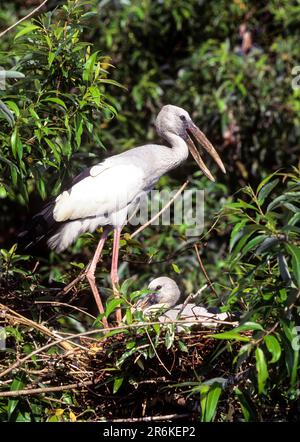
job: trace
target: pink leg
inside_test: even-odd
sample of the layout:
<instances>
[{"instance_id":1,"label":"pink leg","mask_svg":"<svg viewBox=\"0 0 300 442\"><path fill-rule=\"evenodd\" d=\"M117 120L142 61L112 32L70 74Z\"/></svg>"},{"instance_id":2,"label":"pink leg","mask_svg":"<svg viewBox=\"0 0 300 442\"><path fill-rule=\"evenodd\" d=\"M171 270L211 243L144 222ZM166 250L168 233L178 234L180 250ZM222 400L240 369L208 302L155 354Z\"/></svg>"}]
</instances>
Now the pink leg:
<instances>
[{"instance_id":1,"label":"pink leg","mask_svg":"<svg viewBox=\"0 0 300 442\"><path fill-rule=\"evenodd\" d=\"M104 313L104 308L98 291L95 279L95 272L97 264L101 256L102 251L110 229L106 228L103 233L101 237L94 255L92 260L88 267L86 274L86 277L89 283L97 305L100 313ZM104 327L107 328L109 327L106 317L102 317L102 322Z\"/></svg>"},{"instance_id":2,"label":"pink leg","mask_svg":"<svg viewBox=\"0 0 300 442\"><path fill-rule=\"evenodd\" d=\"M119 297L118 282L119 284L118 273L118 266L119 246L121 230L121 228L116 228L114 231L113 254L112 252L111 276L112 283L114 294L117 298ZM121 309L119 306L116 311L116 319L117 323L121 323L122 317Z\"/></svg>"}]
</instances>

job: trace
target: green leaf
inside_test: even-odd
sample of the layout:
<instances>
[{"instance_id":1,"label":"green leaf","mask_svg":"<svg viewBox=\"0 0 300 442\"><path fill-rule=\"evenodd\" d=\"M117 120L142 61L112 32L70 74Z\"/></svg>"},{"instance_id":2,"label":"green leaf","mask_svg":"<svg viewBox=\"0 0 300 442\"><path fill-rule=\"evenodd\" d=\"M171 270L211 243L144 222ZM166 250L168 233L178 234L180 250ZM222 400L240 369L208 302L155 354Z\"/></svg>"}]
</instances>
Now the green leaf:
<instances>
[{"instance_id":1,"label":"green leaf","mask_svg":"<svg viewBox=\"0 0 300 442\"><path fill-rule=\"evenodd\" d=\"M254 249L263 241L267 238L267 235L263 234L257 236L251 240L249 242L242 250L242 252L241 256L243 256L249 252L250 250Z\"/></svg>"},{"instance_id":2,"label":"green leaf","mask_svg":"<svg viewBox=\"0 0 300 442\"><path fill-rule=\"evenodd\" d=\"M241 334L238 332L245 331L255 330L264 331L263 327L259 324L254 322L246 322L246 323L229 331L224 332L210 335L208 336L210 337L218 339L230 340L234 340L248 342L250 341L250 338L246 336L240 335Z\"/></svg>"},{"instance_id":3,"label":"green leaf","mask_svg":"<svg viewBox=\"0 0 300 442\"><path fill-rule=\"evenodd\" d=\"M124 379L124 377L123 377L119 376L121 377L117 377L114 379L113 390L113 394L117 393L117 392L120 388L123 383Z\"/></svg>"},{"instance_id":4,"label":"green leaf","mask_svg":"<svg viewBox=\"0 0 300 442\"><path fill-rule=\"evenodd\" d=\"M81 142L81 138L83 131L83 120L81 119L77 127L76 128L76 143L78 147L80 146Z\"/></svg>"},{"instance_id":5,"label":"green leaf","mask_svg":"<svg viewBox=\"0 0 300 442\"><path fill-rule=\"evenodd\" d=\"M36 29L39 29L39 26L33 25L27 25L21 29L16 35L14 38L15 40L22 36L23 36L31 32Z\"/></svg>"},{"instance_id":6,"label":"green leaf","mask_svg":"<svg viewBox=\"0 0 300 442\"><path fill-rule=\"evenodd\" d=\"M165 336L165 345L167 349L170 349L172 347L175 337L175 328L173 324L168 326Z\"/></svg>"},{"instance_id":7,"label":"green leaf","mask_svg":"<svg viewBox=\"0 0 300 442\"><path fill-rule=\"evenodd\" d=\"M5 101L5 103L10 109L11 110L15 113L16 117L19 117L20 115L20 110L16 103L12 101Z\"/></svg>"},{"instance_id":8,"label":"green leaf","mask_svg":"<svg viewBox=\"0 0 300 442\"><path fill-rule=\"evenodd\" d=\"M58 163L59 165L61 161L61 156L59 150L58 151L58 146L56 146L56 144L49 139L48 138L44 138L45 141L50 148L53 153L54 156Z\"/></svg>"},{"instance_id":9,"label":"green leaf","mask_svg":"<svg viewBox=\"0 0 300 442\"><path fill-rule=\"evenodd\" d=\"M240 222L235 225L231 233L230 238L229 249L231 252L236 242L240 239L242 232L242 230L245 225L248 221L248 219L242 219Z\"/></svg>"},{"instance_id":10,"label":"green leaf","mask_svg":"<svg viewBox=\"0 0 300 442\"><path fill-rule=\"evenodd\" d=\"M295 214L290 218L289 222L288 220L288 225L292 225L292 226L296 224L296 223L300 221L300 212Z\"/></svg>"},{"instance_id":11,"label":"green leaf","mask_svg":"<svg viewBox=\"0 0 300 442\"><path fill-rule=\"evenodd\" d=\"M287 202L284 201L282 204L282 206L286 208L292 212L296 214L298 214L300 210L300 208L299 207L294 205L294 204Z\"/></svg>"},{"instance_id":12,"label":"green leaf","mask_svg":"<svg viewBox=\"0 0 300 442\"><path fill-rule=\"evenodd\" d=\"M237 331L241 331L256 330L264 331L264 329L261 324L254 322L248 321L233 330Z\"/></svg>"},{"instance_id":13,"label":"green leaf","mask_svg":"<svg viewBox=\"0 0 300 442\"><path fill-rule=\"evenodd\" d=\"M184 342L180 340L178 342L179 349L183 352L189 353L188 352L188 348Z\"/></svg>"},{"instance_id":14,"label":"green leaf","mask_svg":"<svg viewBox=\"0 0 300 442\"><path fill-rule=\"evenodd\" d=\"M67 107L65 103L60 98L56 97L47 97L40 101L53 102L61 106L66 110L67 110Z\"/></svg>"},{"instance_id":15,"label":"green leaf","mask_svg":"<svg viewBox=\"0 0 300 442\"><path fill-rule=\"evenodd\" d=\"M248 395L243 393L240 389L236 387L234 391L240 403L242 411L243 414L246 422L253 421L257 420L256 419L256 413L254 409L254 406L251 400L248 396Z\"/></svg>"},{"instance_id":16,"label":"green leaf","mask_svg":"<svg viewBox=\"0 0 300 442\"><path fill-rule=\"evenodd\" d=\"M84 81L92 81L92 75L95 63L98 55L98 51L96 51L89 57L84 66L83 74L82 77Z\"/></svg>"},{"instance_id":17,"label":"green leaf","mask_svg":"<svg viewBox=\"0 0 300 442\"><path fill-rule=\"evenodd\" d=\"M292 258L292 268L293 272L298 288L300 288L300 248L292 244L285 244L286 249L291 256Z\"/></svg>"},{"instance_id":18,"label":"green leaf","mask_svg":"<svg viewBox=\"0 0 300 442\"><path fill-rule=\"evenodd\" d=\"M278 341L275 336L270 335L266 335L264 338L265 343L269 351L272 355L272 359L268 362L273 363L274 363L278 361L280 359L281 353L281 347Z\"/></svg>"},{"instance_id":19,"label":"green leaf","mask_svg":"<svg viewBox=\"0 0 300 442\"><path fill-rule=\"evenodd\" d=\"M121 301L122 300L118 299L114 298L116 299L111 299L107 304L105 312L105 316L108 317L111 313L115 311L116 308L120 305Z\"/></svg>"},{"instance_id":20,"label":"green leaf","mask_svg":"<svg viewBox=\"0 0 300 442\"><path fill-rule=\"evenodd\" d=\"M37 188L40 195L43 200L45 199L47 194L46 191L45 183L43 179L39 179L36 183Z\"/></svg>"},{"instance_id":21,"label":"green leaf","mask_svg":"<svg viewBox=\"0 0 300 442\"><path fill-rule=\"evenodd\" d=\"M120 87L124 89L125 89L127 88L123 85L114 80L103 78L102 77L99 81L102 83L111 84L115 86Z\"/></svg>"},{"instance_id":22,"label":"green leaf","mask_svg":"<svg viewBox=\"0 0 300 442\"><path fill-rule=\"evenodd\" d=\"M267 364L264 353L263 352L260 348L257 348L255 352L256 362L257 377L258 383L258 393L260 394L264 392L266 380L268 379L268 371Z\"/></svg>"},{"instance_id":23,"label":"green leaf","mask_svg":"<svg viewBox=\"0 0 300 442\"><path fill-rule=\"evenodd\" d=\"M273 181L269 182L263 186L260 190L258 194L258 201L260 204L264 204L263 203L267 197L269 195L279 182L279 180L278 178Z\"/></svg>"},{"instance_id":24,"label":"green leaf","mask_svg":"<svg viewBox=\"0 0 300 442\"><path fill-rule=\"evenodd\" d=\"M181 272L180 268L174 263L172 263L172 267L175 273L180 274Z\"/></svg>"},{"instance_id":25,"label":"green leaf","mask_svg":"<svg viewBox=\"0 0 300 442\"><path fill-rule=\"evenodd\" d=\"M23 146L21 141L19 135L17 127L13 130L11 137L11 142L12 152L15 158L18 157L20 161L21 160L23 155Z\"/></svg>"},{"instance_id":26,"label":"green leaf","mask_svg":"<svg viewBox=\"0 0 300 442\"><path fill-rule=\"evenodd\" d=\"M275 172L270 175L269 175L262 181L261 182L258 186L256 192L257 195L262 188L264 186L268 183L273 176L277 174L277 172Z\"/></svg>"},{"instance_id":27,"label":"green leaf","mask_svg":"<svg viewBox=\"0 0 300 442\"><path fill-rule=\"evenodd\" d=\"M13 399L9 399L8 404L7 411L9 420L19 401L19 399L15 398L11 398ZM23 381L17 378L12 382L10 389L10 391L18 391L22 389L24 385Z\"/></svg>"},{"instance_id":28,"label":"green leaf","mask_svg":"<svg viewBox=\"0 0 300 442\"><path fill-rule=\"evenodd\" d=\"M289 206L288 205L292 201L298 202L299 201L299 197L298 192L287 192L279 196L272 201L267 207L267 211L270 211L274 209L283 205L287 206L287 208L288 208L294 212L297 208L293 205Z\"/></svg>"},{"instance_id":29,"label":"green leaf","mask_svg":"<svg viewBox=\"0 0 300 442\"><path fill-rule=\"evenodd\" d=\"M231 260L233 260L244 246L247 242L251 235L256 231L261 229L261 226L257 225L252 225L250 226L246 226L242 231L242 235L237 244L234 248L234 251L231 257Z\"/></svg>"},{"instance_id":30,"label":"green leaf","mask_svg":"<svg viewBox=\"0 0 300 442\"><path fill-rule=\"evenodd\" d=\"M232 340L248 342L250 341L250 338L245 336L243 336L236 332L232 331L227 331L229 332L217 333L219 334L208 335L208 337L211 337L215 339L228 340Z\"/></svg>"},{"instance_id":31,"label":"green leaf","mask_svg":"<svg viewBox=\"0 0 300 442\"><path fill-rule=\"evenodd\" d=\"M132 324L132 312L130 308L127 308L126 311L126 320L127 324Z\"/></svg>"},{"instance_id":32,"label":"green leaf","mask_svg":"<svg viewBox=\"0 0 300 442\"><path fill-rule=\"evenodd\" d=\"M52 52L49 52L48 57L48 64L49 68L51 67L54 60L55 60L56 54Z\"/></svg>"},{"instance_id":33,"label":"green leaf","mask_svg":"<svg viewBox=\"0 0 300 442\"><path fill-rule=\"evenodd\" d=\"M215 416L218 403L222 390L222 388L218 385L213 385L210 389L207 396L205 409L204 420L206 422L211 422Z\"/></svg>"},{"instance_id":34,"label":"green leaf","mask_svg":"<svg viewBox=\"0 0 300 442\"><path fill-rule=\"evenodd\" d=\"M298 376L299 353L300 345L299 337L296 329L293 323L287 323L282 319L281 322L282 328L286 337L289 342L288 345L285 345L285 358L286 364L290 378L290 384L292 387L296 384Z\"/></svg>"}]
</instances>

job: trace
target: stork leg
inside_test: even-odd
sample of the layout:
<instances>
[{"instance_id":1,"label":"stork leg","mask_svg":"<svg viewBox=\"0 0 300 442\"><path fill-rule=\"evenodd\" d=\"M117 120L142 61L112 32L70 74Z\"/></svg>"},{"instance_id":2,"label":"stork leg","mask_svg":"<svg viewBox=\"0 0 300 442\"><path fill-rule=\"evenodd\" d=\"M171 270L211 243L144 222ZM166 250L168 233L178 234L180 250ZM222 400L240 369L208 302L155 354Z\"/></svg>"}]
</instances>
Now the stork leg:
<instances>
[{"instance_id":1,"label":"stork leg","mask_svg":"<svg viewBox=\"0 0 300 442\"><path fill-rule=\"evenodd\" d=\"M123 229L119 228L115 228L114 232L113 251L112 255L111 274L111 278L113 289L114 294L118 299L120 295L118 287L119 280L118 277L118 265L119 247L121 231ZM122 316L121 309L119 306L116 310L116 320L119 324L122 320Z\"/></svg>"},{"instance_id":2,"label":"stork leg","mask_svg":"<svg viewBox=\"0 0 300 442\"><path fill-rule=\"evenodd\" d=\"M87 270L85 275L89 283L97 305L100 313L102 314L104 313L104 309L101 298L98 291L95 279L95 272L97 264L99 260L106 240L110 229L106 228L103 233L101 237L94 255L92 260L88 266ZM102 321L105 328L109 327L107 319L103 316Z\"/></svg>"}]
</instances>

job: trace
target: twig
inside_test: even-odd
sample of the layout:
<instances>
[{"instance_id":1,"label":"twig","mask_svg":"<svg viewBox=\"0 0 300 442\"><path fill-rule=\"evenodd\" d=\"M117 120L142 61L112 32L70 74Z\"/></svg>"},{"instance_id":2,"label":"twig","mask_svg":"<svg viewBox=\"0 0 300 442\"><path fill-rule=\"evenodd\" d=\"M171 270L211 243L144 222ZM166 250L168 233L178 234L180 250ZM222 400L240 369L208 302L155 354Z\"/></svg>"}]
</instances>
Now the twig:
<instances>
[{"instance_id":1,"label":"twig","mask_svg":"<svg viewBox=\"0 0 300 442\"><path fill-rule=\"evenodd\" d=\"M190 300L195 298L200 294L207 288L207 284L206 284L198 290L195 294L192 293L188 295L188 296L185 300L177 316L178 317L179 317L186 306L189 302Z\"/></svg>"},{"instance_id":2,"label":"twig","mask_svg":"<svg viewBox=\"0 0 300 442\"><path fill-rule=\"evenodd\" d=\"M16 321L18 321L30 327L34 328L52 338L60 338L60 335L53 332L46 327L31 320L25 317L6 306L2 304L0 304L0 311L3 311L6 317L11 320ZM68 350L73 349L74 343L70 343L63 341L59 344L64 350ZM6 311L10 312L10 314L6 313Z\"/></svg>"},{"instance_id":3,"label":"twig","mask_svg":"<svg viewBox=\"0 0 300 442\"><path fill-rule=\"evenodd\" d=\"M193 415L191 414L169 414L171 415L153 416L147 416L139 418L117 419L113 419L101 420L101 422L139 422L160 421L171 420L189 418Z\"/></svg>"},{"instance_id":4,"label":"twig","mask_svg":"<svg viewBox=\"0 0 300 442\"><path fill-rule=\"evenodd\" d=\"M211 289L218 298L218 294L214 288L212 283L207 273L200 256L197 244L194 245L194 246L196 253L199 264L202 271Z\"/></svg>"},{"instance_id":5,"label":"twig","mask_svg":"<svg viewBox=\"0 0 300 442\"><path fill-rule=\"evenodd\" d=\"M7 28L7 29L0 33L0 38L6 34L8 32L18 25L22 22L29 18L33 15L46 4L48 0L44 0L42 3L27 15L18 21L14 24Z\"/></svg>"},{"instance_id":6,"label":"twig","mask_svg":"<svg viewBox=\"0 0 300 442\"><path fill-rule=\"evenodd\" d=\"M81 381L81 382L65 385L53 387L44 387L32 389L27 389L12 391L6 391L0 392L0 397L12 397L39 394L51 392L56 392L73 389L91 385L95 382L91 381Z\"/></svg>"},{"instance_id":7,"label":"twig","mask_svg":"<svg viewBox=\"0 0 300 442\"><path fill-rule=\"evenodd\" d=\"M35 304L49 304L55 306L63 306L71 308L80 312L90 317L95 320L96 318L96 317L85 311L75 306L69 304L56 301L35 301Z\"/></svg>"},{"instance_id":8,"label":"twig","mask_svg":"<svg viewBox=\"0 0 300 442\"><path fill-rule=\"evenodd\" d=\"M82 270L81 271L78 276L65 287L58 293L58 297L60 295L66 294L79 282L84 279L87 271L90 264L90 262L89 262L86 268Z\"/></svg>"},{"instance_id":9,"label":"twig","mask_svg":"<svg viewBox=\"0 0 300 442\"><path fill-rule=\"evenodd\" d=\"M168 208L169 208L174 201L182 192L188 184L190 180L186 180L182 186L180 188L164 207L153 217L148 221L137 229L131 236L132 239L147 227L151 224Z\"/></svg>"},{"instance_id":10,"label":"twig","mask_svg":"<svg viewBox=\"0 0 300 442\"><path fill-rule=\"evenodd\" d=\"M150 343L156 356L160 363L167 372L170 376L171 374L171 373L165 365L158 354L155 347L149 334L147 330L145 330Z\"/></svg>"}]
</instances>

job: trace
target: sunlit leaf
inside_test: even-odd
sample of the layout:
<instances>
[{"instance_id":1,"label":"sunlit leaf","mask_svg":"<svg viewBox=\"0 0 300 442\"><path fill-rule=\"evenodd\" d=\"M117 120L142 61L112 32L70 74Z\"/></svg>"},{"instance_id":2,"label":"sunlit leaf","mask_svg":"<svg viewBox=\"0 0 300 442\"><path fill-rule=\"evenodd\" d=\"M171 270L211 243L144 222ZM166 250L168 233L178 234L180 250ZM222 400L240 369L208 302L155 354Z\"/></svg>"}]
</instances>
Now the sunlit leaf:
<instances>
[{"instance_id":1,"label":"sunlit leaf","mask_svg":"<svg viewBox=\"0 0 300 442\"><path fill-rule=\"evenodd\" d=\"M257 348L255 352L256 362L257 377L258 385L258 391L260 394L264 392L265 388L265 385L269 375L268 372L267 364L264 353L263 352L260 348Z\"/></svg>"},{"instance_id":2,"label":"sunlit leaf","mask_svg":"<svg viewBox=\"0 0 300 442\"><path fill-rule=\"evenodd\" d=\"M275 336L271 335L266 335L264 338L264 340L268 349L272 355L272 359L268 362L270 363L274 363L276 362L280 359L281 353L281 347L278 341Z\"/></svg>"}]
</instances>

